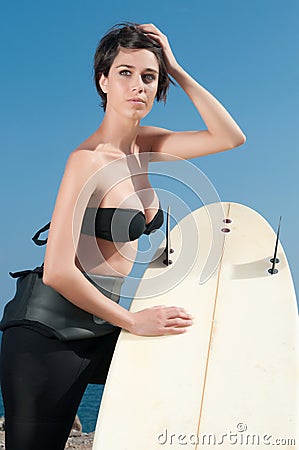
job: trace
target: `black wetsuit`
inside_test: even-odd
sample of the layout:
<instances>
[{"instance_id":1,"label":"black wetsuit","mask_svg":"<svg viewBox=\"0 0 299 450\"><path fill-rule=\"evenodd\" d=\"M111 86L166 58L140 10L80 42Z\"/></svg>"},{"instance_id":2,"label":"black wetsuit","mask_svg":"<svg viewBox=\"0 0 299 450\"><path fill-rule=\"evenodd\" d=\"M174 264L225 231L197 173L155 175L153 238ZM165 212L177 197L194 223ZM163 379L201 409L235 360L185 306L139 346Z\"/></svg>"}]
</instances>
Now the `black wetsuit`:
<instances>
[{"instance_id":1,"label":"black wetsuit","mask_svg":"<svg viewBox=\"0 0 299 450\"><path fill-rule=\"evenodd\" d=\"M106 379L115 346L120 331L118 327L112 332L103 336L85 339L64 341L60 340L48 329L35 323L8 327L3 333L0 364L1 384L5 413L6 450L63 450L65 445L81 400L88 383L104 384ZM87 208L83 221L81 233L90 234L112 241L127 241L136 239L143 233L148 234L163 224L163 213L160 208L151 222L146 225L145 216L141 211L110 208L93 209Z\"/></svg>"}]
</instances>

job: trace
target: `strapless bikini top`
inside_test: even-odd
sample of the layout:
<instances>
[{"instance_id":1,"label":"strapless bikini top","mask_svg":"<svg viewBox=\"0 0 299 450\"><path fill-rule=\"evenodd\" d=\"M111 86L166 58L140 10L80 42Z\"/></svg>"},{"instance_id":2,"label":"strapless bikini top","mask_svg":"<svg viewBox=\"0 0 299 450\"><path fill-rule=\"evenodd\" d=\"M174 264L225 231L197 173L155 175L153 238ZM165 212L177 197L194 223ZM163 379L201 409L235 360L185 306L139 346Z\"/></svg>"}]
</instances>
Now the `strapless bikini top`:
<instances>
[{"instance_id":1,"label":"strapless bikini top","mask_svg":"<svg viewBox=\"0 0 299 450\"><path fill-rule=\"evenodd\" d=\"M162 226L164 220L163 211L159 203L159 208L153 219L147 224L145 214L141 211L136 209L110 208L96 208L88 207L85 212L82 223L81 233L87 235L93 236L116 242L125 242L132 241L139 238L143 234L149 234Z\"/></svg>"}]
</instances>

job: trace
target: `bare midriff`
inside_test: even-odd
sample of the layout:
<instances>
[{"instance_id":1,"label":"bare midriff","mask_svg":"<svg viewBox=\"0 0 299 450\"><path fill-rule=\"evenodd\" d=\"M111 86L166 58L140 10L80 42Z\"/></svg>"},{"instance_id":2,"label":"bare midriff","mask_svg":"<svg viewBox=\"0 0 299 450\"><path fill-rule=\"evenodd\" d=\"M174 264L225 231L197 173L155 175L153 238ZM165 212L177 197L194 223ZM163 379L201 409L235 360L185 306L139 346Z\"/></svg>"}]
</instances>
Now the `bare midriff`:
<instances>
[{"instance_id":1,"label":"bare midriff","mask_svg":"<svg viewBox=\"0 0 299 450\"><path fill-rule=\"evenodd\" d=\"M138 240L123 243L119 243L108 241L104 239L86 235L81 235L80 240L80 246L76 256L75 262L77 267L84 272L113 276L127 276L131 270L135 261L138 247Z\"/></svg>"}]
</instances>

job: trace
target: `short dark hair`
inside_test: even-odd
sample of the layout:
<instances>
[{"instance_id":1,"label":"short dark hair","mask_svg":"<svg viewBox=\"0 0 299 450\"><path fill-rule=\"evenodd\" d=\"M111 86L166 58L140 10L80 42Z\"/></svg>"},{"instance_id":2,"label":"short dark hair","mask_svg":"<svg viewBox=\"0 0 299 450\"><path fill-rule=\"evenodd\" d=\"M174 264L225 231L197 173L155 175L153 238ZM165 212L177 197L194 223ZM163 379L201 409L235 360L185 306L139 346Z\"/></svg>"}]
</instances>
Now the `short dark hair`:
<instances>
[{"instance_id":1,"label":"short dark hair","mask_svg":"<svg viewBox=\"0 0 299 450\"><path fill-rule=\"evenodd\" d=\"M138 24L129 22L114 25L102 38L97 47L94 57L94 78L96 89L102 100L102 106L105 112L107 100L107 96L102 90L99 84L99 78L101 74L107 77L114 60L118 53L121 47L131 49L146 49L152 52L156 56L159 66L159 73L158 86L156 96L157 101L163 100L165 103L169 86L172 81L169 77L161 46L157 42L150 38L138 28Z\"/></svg>"}]
</instances>

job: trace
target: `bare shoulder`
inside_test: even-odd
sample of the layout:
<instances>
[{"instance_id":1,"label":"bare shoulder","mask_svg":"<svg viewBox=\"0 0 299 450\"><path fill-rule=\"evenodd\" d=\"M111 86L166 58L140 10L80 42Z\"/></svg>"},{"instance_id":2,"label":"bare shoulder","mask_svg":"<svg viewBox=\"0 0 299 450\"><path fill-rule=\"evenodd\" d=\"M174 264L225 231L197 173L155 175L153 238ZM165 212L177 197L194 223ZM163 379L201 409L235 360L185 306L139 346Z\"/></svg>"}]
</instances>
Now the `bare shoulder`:
<instances>
[{"instance_id":1,"label":"bare shoulder","mask_svg":"<svg viewBox=\"0 0 299 450\"><path fill-rule=\"evenodd\" d=\"M70 201L70 197L77 197L79 193L85 192L89 196L93 194L98 188L100 183L99 174L104 165L104 161L101 153L93 150L85 149L75 149L68 154L58 194L58 198L62 198L62 202Z\"/></svg>"},{"instance_id":2,"label":"bare shoulder","mask_svg":"<svg viewBox=\"0 0 299 450\"><path fill-rule=\"evenodd\" d=\"M73 166L75 168L77 167L83 169L88 169L92 170L94 168L100 168L104 161L101 152L95 150L85 149L78 148L72 151L69 155L67 159L67 165Z\"/></svg>"},{"instance_id":3,"label":"bare shoulder","mask_svg":"<svg viewBox=\"0 0 299 450\"><path fill-rule=\"evenodd\" d=\"M69 155L66 162L65 168L64 177L71 177L75 176L79 182L84 180L84 178L89 178L97 172L102 169L106 162L105 158L103 153L99 151L86 149L74 149Z\"/></svg>"},{"instance_id":4,"label":"bare shoulder","mask_svg":"<svg viewBox=\"0 0 299 450\"><path fill-rule=\"evenodd\" d=\"M111 144L107 143L101 143L91 149L81 148L77 148L69 154L65 169L64 178L71 181L73 188L77 186L87 192L94 196L98 195L102 196L113 184L118 182L120 176L123 176L123 171L125 168L123 154Z\"/></svg>"},{"instance_id":5,"label":"bare shoulder","mask_svg":"<svg viewBox=\"0 0 299 450\"><path fill-rule=\"evenodd\" d=\"M145 142L151 142L149 141L154 140L157 138L159 138L164 135L171 133L171 131L167 129L159 127L153 126L141 126L138 135L139 139Z\"/></svg>"},{"instance_id":6,"label":"bare shoulder","mask_svg":"<svg viewBox=\"0 0 299 450\"><path fill-rule=\"evenodd\" d=\"M152 126L142 126L139 131L138 138L138 142L140 149L141 153L149 153L149 162L164 160L160 157L153 153L160 143L164 141L168 136L172 134L170 130L158 127Z\"/></svg>"}]
</instances>

